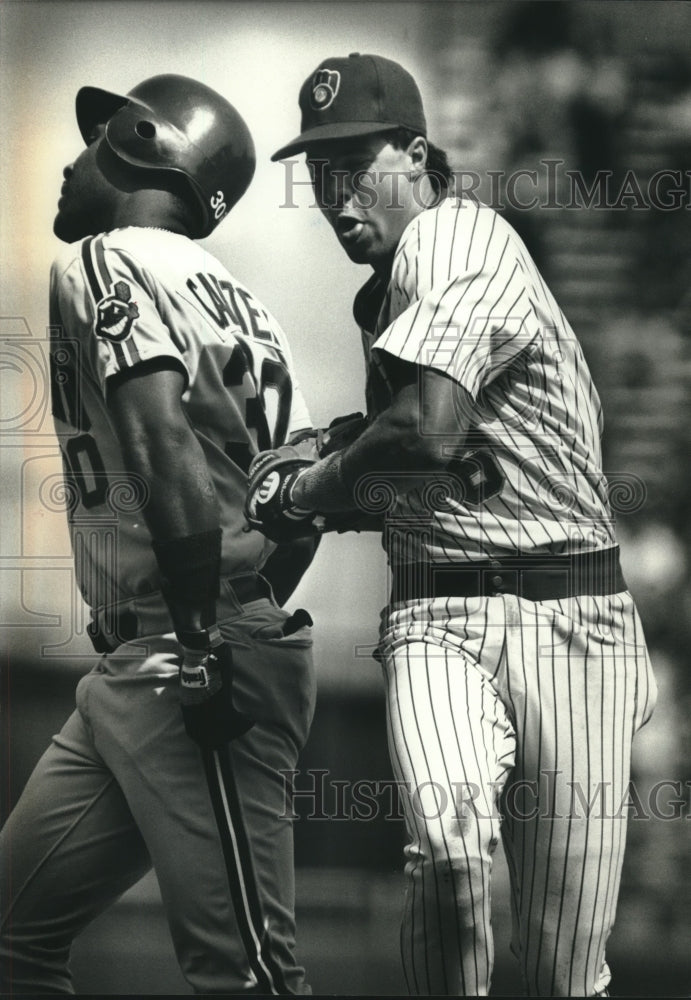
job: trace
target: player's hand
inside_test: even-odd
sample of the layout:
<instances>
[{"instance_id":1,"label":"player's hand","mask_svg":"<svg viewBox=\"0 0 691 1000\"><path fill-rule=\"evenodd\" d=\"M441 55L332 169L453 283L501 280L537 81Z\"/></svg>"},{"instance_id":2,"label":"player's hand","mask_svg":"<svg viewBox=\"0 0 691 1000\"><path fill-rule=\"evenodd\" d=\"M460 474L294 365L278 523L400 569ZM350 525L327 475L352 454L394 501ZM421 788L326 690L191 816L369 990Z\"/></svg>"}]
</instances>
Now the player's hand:
<instances>
[{"instance_id":1,"label":"player's hand","mask_svg":"<svg viewBox=\"0 0 691 1000\"><path fill-rule=\"evenodd\" d=\"M300 507L293 500L295 486L303 472L316 461L344 448L357 439L368 426L367 419L359 412L336 418L327 428L306 432L297 440L271 451L259 453L253 460L249 469L248 492L245 505L245 515L248 525L279 544L332 531L347 531L362 518L362 514L330 515L325 517L318 512Z\"/></svg>"},{"instance_id":2,"label":"player's hand","mask_svg":"<svg viewBox=\"0 0 691 1000\"><path fill-rule=\"evenodd\" d=\"M359 438L368 425L368 419L360 412L357 412L336 418L331 422L327 428L317 431L317 437L316 446L319 457L323 458L338 450L345 448Z\"/></svg>"},{"instance_id":3,"label":"player's hand","mask_svg":"<svg viewBox=\"0 0 691 1000\"><path fill-rule=\"evenodd\" d=\"M291 439L289 444L275 450L279 453L292 454L289 449L295 449L295 457L301 457L310 458L315 460L326 457L336 451L343 449L358 439L368 425L368 419L360 412L355 412L334 419L327 427L300 431Z\"/></svg>"},{"instance_id":4,"label":"player's hand","mask_svg":"<svg viewBox=\"0 0 691 1000\"><path fill-rule=\"evenodd\" d=\"M235 709L232 697L233 664L232 649L222 638L217 627L207 631L181 633L179 637L183 651L183 659L180 671L180 699L184 724L188 736L202 748L215 749L247 732L254 724L254 720Z\"/></svg>"},{"instance_id":5,"label":"player's hand","mask_svg":"<svg viewBox=\"0 0 691 1000\"><path fill-rule=\"evenodd\" d=\"M306 449L301 446L285 445L275 450L259 453L253 460L249 470L248 492L245 503L245 516L249 526L261 532L270 539L278 543L311 536L319 532L318 515L316 511L299 507L293 500L293 492L297 482L304 471L315 463L318 457L305 457Z\"/></svg>"}]
</instances>

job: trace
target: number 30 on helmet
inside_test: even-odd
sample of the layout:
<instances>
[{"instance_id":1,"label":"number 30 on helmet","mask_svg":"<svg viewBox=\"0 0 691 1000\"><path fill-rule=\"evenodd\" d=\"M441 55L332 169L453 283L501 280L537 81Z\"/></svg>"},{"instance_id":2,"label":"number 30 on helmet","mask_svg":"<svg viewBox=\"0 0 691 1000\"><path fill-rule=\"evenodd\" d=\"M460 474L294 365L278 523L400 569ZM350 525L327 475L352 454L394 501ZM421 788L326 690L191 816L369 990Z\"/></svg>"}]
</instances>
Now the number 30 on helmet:
<instances>
[{"instance_id":1,"label":"number 30 on helmet","mask_svg":"<svg viewBox=\"0 0 691 1000\"><path fill-rule=\"evenodd\" d=\"M93 87L82 87L76 97L76 113L79 129L86 143L95 125L106 122L105 139L112 150L122 161L138 168L172 172L182 176L201 211L199 226L192 235L197 238L209 235L246 191L253 177L256 162L254 144L247 125L236 109L213 89L191 78L173 74L162 74L145 80L123 96Z\"/></svg>"}]
</instances>

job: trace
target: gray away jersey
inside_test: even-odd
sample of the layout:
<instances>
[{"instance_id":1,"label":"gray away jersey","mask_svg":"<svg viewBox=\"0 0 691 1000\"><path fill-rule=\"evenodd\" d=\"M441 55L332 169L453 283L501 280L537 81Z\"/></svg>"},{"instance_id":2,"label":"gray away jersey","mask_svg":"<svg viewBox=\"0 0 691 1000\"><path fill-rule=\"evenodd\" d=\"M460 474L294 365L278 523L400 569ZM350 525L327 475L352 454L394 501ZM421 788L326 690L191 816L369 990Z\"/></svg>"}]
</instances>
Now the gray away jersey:
<instances>
[{"instance_id":1,"label":"gray away jersey","mask_svg":"<svg viewBox=\"0 0 691 1000\"><path fill-rule=\"evenodd\" d=\"M214 257L188 238L161 230L127 227L65 247L52 266L50 291L52 392L53 413L65 469L67 506L79 586L89 607L99 607L159 589L159 576L142 510L147 486L125 471L119 444L109 421L105 402L106 380L120 372L155 358L171 359L187 376L182 406L203 449L218 498L223 532L222 571L225 575L253 570L261 566L275 546L256 532L246 532L243 511L248 465L256 452L283 443L289 434L312 425L294 376L285 335L271 315Z\"/></svg>"}]
</instances>

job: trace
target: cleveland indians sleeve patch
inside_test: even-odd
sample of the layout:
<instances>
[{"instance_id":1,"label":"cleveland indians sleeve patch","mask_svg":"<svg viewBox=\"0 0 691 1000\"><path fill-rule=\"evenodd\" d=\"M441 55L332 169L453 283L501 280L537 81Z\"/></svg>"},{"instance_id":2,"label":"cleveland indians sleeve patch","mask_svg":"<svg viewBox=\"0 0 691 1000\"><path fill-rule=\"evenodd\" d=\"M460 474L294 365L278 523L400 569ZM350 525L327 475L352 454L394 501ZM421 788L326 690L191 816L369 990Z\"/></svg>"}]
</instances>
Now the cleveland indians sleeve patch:
<instances>
[{"instance_id":1,"label":"cleveland indians sleeve patch","mask_svg":"<svg viewBox=\"0 0 691 1000\"><path fill-rule=\"evenodd\" d=\"M97 316L95 326L95 331L98 335L114 342L120 342L130 336L134 320L140 317L139 309L136 302L132 301L132 289L130 284L122 280L114 283L112 293L99 301L97 305Z\"/></svg>"},{"instance_id":2,"label":"cleveland indians sleeve patch","mask_svg":"<svg viewBox=\"0 0 691 1000\"><path fill-rule=\"evenodd\" d=\"M185 366L183 356L176 346L153 298L151 280L143 268L126 249L111 242L106 243L103 235L85 239L81 247L81 263L87 299L91 304L93 316L92 331L96 341L95 362L96 372L102 386L108 377L143 361L158 357L171 357Z\"/></svg>"}]
</instances>

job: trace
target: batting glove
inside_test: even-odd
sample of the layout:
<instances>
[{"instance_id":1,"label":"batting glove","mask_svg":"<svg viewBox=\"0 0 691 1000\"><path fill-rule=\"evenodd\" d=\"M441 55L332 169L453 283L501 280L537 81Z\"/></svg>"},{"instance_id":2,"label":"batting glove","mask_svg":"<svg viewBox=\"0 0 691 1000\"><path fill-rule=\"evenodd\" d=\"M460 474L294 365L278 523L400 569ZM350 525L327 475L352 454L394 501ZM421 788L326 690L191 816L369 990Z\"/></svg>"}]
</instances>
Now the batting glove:
<instances>
[{"instance_id":1,"label":"batting glove","mask_svg":"<svg viewBox=\"0 0 691 1000\"><path fill-rule=\"evenodd\" d=\"M232 698L233 663L232 648L222 638L217 625L206 631L177 633L184 653L179 675L181 710L186 731L189 737L202 748L216 749L228 742L245 734L254 724L254 720L235 709Z\"/></svg>"},{"instance_id":2,"label":"batting glove","mask_svg":"<svg viewBox=\"0 0 691 1000\"><path fill-rule=\"evenodd\" d=\"M245 516L250 528L258 530L271 540L280 543L314 535L319 531L316 511L299 507L293 500L293 493L296 484L305 470L315 464L316 458L304 457L304 449L300 446L285 445L273 451L260 453L251 464L245 508Z\"/></svg>"}]
</instances>

